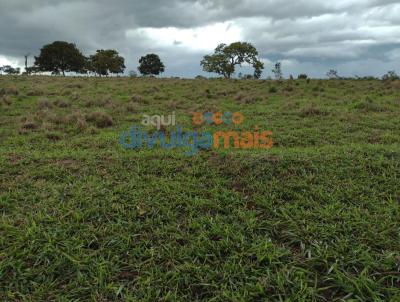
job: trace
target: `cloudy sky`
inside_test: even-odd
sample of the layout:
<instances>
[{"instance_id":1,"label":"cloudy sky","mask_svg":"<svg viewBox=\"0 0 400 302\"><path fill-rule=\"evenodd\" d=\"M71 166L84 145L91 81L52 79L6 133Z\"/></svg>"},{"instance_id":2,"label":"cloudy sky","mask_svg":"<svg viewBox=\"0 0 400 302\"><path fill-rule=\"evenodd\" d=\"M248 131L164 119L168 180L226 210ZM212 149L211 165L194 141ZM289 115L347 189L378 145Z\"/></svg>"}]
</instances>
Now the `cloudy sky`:
<instances>
[{"instance_id":1,"label":"cloudy sky","mask_svg":"<svg viewBox=\"0 0 400 302\"><path fill-rule=\"evenodd\" d=\"M203 55L211 53L218 44L239 41L251 42L260 51L260 56L267 65L262 77L272 76L271 70L274 62L281 60L285 76L306 73L314 77L323 77L329 69L337 69L342 76L367 75L380 76L390 70L400 71L400 4L398 0L337 0L333 1L315 0L151 0L0 0L0 65L9 64L22 66L24 54L37 55L42 45L58 40L63 40L75 43L86 56L98 49L112 48L119 51L126 59L127 71L136 70L138 58L144 54L154 52L160 55L167 68L166 76L192 77L202 73L199 63Z\"/></svg>"}]
</instances>

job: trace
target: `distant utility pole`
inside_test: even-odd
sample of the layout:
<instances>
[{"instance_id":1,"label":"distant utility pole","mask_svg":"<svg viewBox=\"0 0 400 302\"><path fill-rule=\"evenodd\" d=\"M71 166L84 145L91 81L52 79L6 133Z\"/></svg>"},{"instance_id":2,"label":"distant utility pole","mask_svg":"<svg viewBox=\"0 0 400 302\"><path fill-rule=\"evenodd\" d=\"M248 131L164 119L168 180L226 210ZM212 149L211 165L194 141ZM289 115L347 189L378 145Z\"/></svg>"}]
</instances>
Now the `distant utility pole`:
<instances>
[{"instance_id":1,"label":"distant utility pole","mask_svg":"<svg viewBox=\"0 0 400 302\"><path fill-rule=\"evenodd\" d=\"M29 53L24 56L25 58L25 72L28 73L28 59L30 55L30 53Z\"/></svg>"}]
</instances>

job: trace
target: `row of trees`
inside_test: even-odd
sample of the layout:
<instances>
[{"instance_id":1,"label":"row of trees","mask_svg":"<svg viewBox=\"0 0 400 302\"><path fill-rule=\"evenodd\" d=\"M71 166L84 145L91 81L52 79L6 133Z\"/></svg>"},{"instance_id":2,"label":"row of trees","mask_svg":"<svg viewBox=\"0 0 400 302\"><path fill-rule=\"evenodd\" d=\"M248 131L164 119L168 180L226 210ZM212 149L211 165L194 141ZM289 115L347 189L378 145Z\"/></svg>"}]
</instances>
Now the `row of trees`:
<instances>
[{"instance_id":1,"label":"row of trees","mask_svg":"<svg viewBox=\"0 0 400 302\"><path fill-rule=\"evenodd\" d=\"M5 65L1 67L0 68L0 74L5 73L3 74L11 75L20 74L20 68L13 68L13 67L9 65Z\"/></svg>"},{"instance_id":2,"label":"row of trees","mask_svg":"<svg viewBox=\"0 0 400 302\"><path fill-rule=\"evenodd\" d=\"M42 72L50 72L57 75L61 74L65 76L66 72L72 72L82 74L92 74L100 76L107 76L110 74L119 74L123 73L126 67L124 58L115 50L97 50L95 54L85 57L76 46L75 44L62 41L55 41L53 43L43 46L39 56L35 57L35 61L34 66L28 67L27 61L29 55L25 55L25 64L26 74ZM258 58L258 52L254 46L249 43L243 42L237 42L229 45L221 44L216 48L214 54L205 56L201 62L204 71L216 73L222 75L226 78L230 78L235 72L236 66L246 63L250 65L254 68L254 78L260 78L265 65ZM138 70L143 76L152 75L159 75L165 71L165 67L157 54L149 54L140 58ZM5 73L13 74L9 68L4 70ZM15 73L19 73L20 69L14 69Z\"/></svg>"},{"instance_id":3,"label":"row of trees","mask_svg":"<svg viewBox=\"0 0 400 302\"><path fill-rule=\"evenodd\" d=\"M65 72L73 72L83 74L91 74L101 76L107 76L110 74L119 74L123 73L126 67L124 58L115 50L110 49L106 50L97 50L95 54L85 57L76 46L75 44L62 41L55 41L53 43L43 46L39 56L35 57L35 61L34 66L28 67L28 59L29 55L25 55L25 64L26 74L42 72L50 72L57 75L61 74L65 76ZM252 44L245 42L236 42L229 45L225 44L218 45L213 54L204 56L203 60L200 63L204 71L218 74L229 79L235 72L236 67L246 63L254 68L254 74L244 76L239 73L239 78L252 78L259 79L265 66L258 57L258 51ZM154 75L159 75L165 71L165 67L157 54L149 54L140 58L138 70L143 76ZM0 74L19 74L21 69L8 66L0 67ZM277 80L283 79L281 62L274 65L272 72ZM341 78L336 70L331 69L326 75L331 79L337 79ZM391 80L399 78L395 72L391 71L382 78ZM309 78L306 74L302 74L297 77L302 80ZM130 75L134 76L136 73L131 70Z\"/></svg>"},{"instance_id":4,"label":"row of trees","mask_svg":"<svg viewBox=\"0 0 400 302\"><path fill-rule=\"evenodd\" d=\"M82 74L92 74L100 76L107 76L111 74L119 74L123 73L126 67L124 58L115 50L110 49L106 50L97 50L95 54L86 58L74 44L62 41L56 41L43 47L40 51L40 55L35 58L34 66L30 67L26 67L26 73L29 74L40 72L50 72L57 75L61 74L65 76L66 72L72 72ZM143 75L158 75L166 70L158 55L154 54L148 54L140 59L139 72ZM27 56L24 61L27 62Z\"/></svg>"}]
</instances>

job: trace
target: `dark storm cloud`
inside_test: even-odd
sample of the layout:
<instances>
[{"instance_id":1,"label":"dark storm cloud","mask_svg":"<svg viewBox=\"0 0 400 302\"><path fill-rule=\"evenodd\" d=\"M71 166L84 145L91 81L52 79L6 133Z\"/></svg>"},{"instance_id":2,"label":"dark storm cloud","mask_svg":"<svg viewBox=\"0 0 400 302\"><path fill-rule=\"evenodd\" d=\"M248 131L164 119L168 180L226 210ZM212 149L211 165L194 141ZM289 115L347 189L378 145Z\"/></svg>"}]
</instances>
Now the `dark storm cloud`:
<instances>
[{"instance_id":1,"label":"dark storm cloud","mask_svg":"<svg viewBox=\"0 0 400 302\"><path fill-rule=\"evenodd\" d=\"M370 73L375 74L392 65L392 69L399 68L400 56L400 7L399 1L385 0L340 0L334 1L312 0L200 0L196 1L182 0L155 0L151 1L119 0L115 1L103 0L0 0L0 58L17 59L22 63L21 57L27 53L37 54L41 46L55 40L64 40L76 43L86 55L100 48L116 48L127 58L129 69L133 69L139 56L150 51L159 53L166 62L170 75L192 76L201 72L199 65L201 55L210 50L194 49L183 40L191 34L185 31L193 29L192 38L196 38L202 28L226 22L227 31L240 30L240 39L254 43L267 63L272 65L272 61L281 60L288 73L313 69L320 77L325 69L341 66L348 74L369 71L361 64L368 61ZM182 37L169 37L171 41L164 37L165 31L156 32L161 36L151 36L148 29L181 29ZM219 33L221 42L228 37L223 33Z\"/></svg>"}]
</instances>

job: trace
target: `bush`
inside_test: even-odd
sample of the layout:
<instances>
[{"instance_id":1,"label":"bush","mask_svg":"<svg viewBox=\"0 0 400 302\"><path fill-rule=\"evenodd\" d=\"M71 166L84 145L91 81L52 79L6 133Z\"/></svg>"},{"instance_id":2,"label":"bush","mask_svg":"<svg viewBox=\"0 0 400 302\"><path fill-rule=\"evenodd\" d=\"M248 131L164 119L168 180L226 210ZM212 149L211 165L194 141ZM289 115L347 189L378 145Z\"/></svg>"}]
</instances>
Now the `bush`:
<instances>
[{"instance_id":1,"label":"bush","mask_svg":"<svg viewBox=\"0 0 400 302\"><path fill-rule=\"evenodd\" d=\"M298 77L298 79L308 79L308 75L306 74L299 74Z\"/></svg>"},{"instance_id":2,"label":"bush","mask_svg":"<svg viewBox=\"0 0 400 302\"><path fill-rule=\"evenodd\" d=\"M395 71L389 71L388 73L384 75L382 79L385 81L392 81L399 80L400 78Z\"/></svg>"},{"instance_id":3,"label":"bush","mask_svg":"<svg viewBox=\"0 0 400 302\"><path fill-rule=\"evenodd\" d=\"M278 91L276 87L273 86L269 88L269 93L277 93Z\"/></svg>"}]
</instances>

